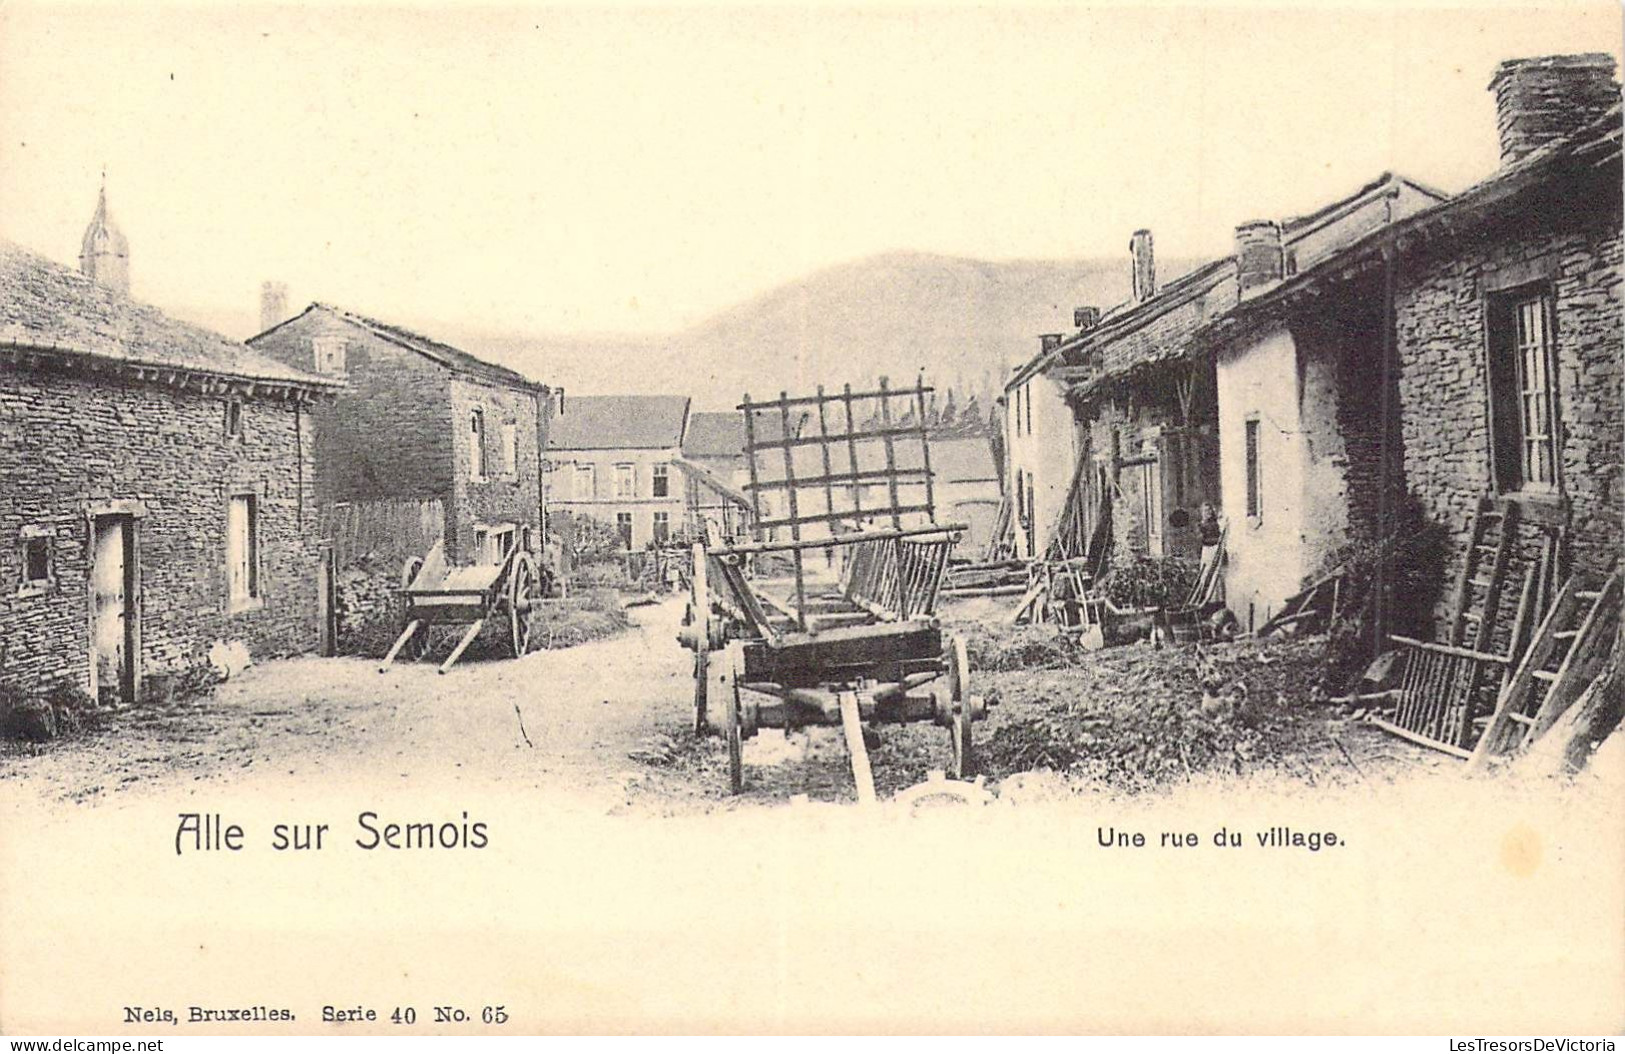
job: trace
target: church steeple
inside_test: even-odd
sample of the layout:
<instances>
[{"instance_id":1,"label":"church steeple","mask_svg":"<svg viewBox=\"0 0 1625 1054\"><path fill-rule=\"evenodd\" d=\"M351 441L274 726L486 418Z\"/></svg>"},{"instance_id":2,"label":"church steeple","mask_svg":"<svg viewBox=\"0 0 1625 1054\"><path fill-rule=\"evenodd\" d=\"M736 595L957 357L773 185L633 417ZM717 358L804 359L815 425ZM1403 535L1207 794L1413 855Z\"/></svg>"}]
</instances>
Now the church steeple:
<instances>
[{"instance_id":1,"label":"church steeple","mask_svg":"<svg viewBox=\"0 0 1625 1054\"><path fill-rule=\"evenodd\" d=\"M81 272L96 281L124 295L129 295L129 252L127 240L111 219L107 209L104 171L95 212L82 238L79 265Z\"/></svg>"}]
</instances>

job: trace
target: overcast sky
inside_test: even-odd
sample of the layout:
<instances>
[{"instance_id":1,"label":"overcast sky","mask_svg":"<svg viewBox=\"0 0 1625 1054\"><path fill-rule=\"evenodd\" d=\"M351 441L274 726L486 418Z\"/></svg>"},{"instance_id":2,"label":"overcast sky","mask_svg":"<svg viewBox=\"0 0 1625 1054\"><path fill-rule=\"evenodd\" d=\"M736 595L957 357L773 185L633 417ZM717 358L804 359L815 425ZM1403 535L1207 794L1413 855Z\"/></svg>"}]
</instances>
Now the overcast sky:
<instances>
[{"instance_id":1,"label":"overcast sky","mask_svg":"<svg viewBox=\"0 0 1625 1054\"><path fill-rule=\"evenodd\" d=\"M0 7L0 234L71 263L106 163L110 208L130 239L135 295L158 304L253 309L262 278L286 280L295 303L328 299L388 317L540 331L660 331L675 328L820 266L896 248L987 258L1122 256L1134 227L1153 228L1159 256L1221 255L1238 221L1307 211L1391 168L1454 192L1491 172L1498 158L1489 75L1502 57L1581 50L1620 51L1620 6L1610 2L1541 9L1276 11L1202 8L958 11L924 7L842 11L808 8L421 10L282 8L247 12Z\"/></svg>"}]
</instances>

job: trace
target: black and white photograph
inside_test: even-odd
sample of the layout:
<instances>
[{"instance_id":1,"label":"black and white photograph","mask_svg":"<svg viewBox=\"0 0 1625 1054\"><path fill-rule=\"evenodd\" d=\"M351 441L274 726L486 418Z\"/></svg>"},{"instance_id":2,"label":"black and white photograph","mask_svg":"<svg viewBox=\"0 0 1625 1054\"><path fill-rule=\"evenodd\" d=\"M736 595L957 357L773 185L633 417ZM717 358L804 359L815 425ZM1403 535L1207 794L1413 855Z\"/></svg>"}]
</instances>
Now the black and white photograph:
<instances>
[{"instance_id":1,"label":"black and white photograph","mask_svg":"<svg viewBox=\"0 0 1625 1054\"><path fill-rule=\"evenodd\" d=\"M1625 290L1619 5L1257 5L198 5L0 3L0 1035L82 1037L803 1033L1606 1037L1625 1024Z\"/></svg>"}]
</instances>

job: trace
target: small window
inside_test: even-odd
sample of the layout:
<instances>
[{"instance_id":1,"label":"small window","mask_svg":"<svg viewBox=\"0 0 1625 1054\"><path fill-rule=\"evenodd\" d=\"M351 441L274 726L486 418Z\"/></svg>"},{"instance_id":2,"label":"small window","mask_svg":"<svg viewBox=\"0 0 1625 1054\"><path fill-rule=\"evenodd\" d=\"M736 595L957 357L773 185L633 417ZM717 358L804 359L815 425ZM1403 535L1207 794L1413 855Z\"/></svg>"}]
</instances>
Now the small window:
<instances>
[{"instance_id":1,"label":"small window","mask_svg":"<svg viewBox=\"0 0 1625 1054\"><path fill-rule=\"evenodd\" d=\"M1259 457L1259 433L1260 423L1257 418L1251 418L1245 421L1245 480L1246 514L1250 519L1259 520L1262 510L1260 464Z\"/></svg>"},{"instance_id":2,"label":"small window","mask_svg":"<svg viewBox=\"0 0 1625 1054\"><path fill-rule=\"evenodd\" d=\"M1032 397L1030 387L1026 389L1026 394L1024 399L1025 417L1026 417L1025 430L1027 435L1031 437L1033 428L1032 419Z\"/></svg>"},{"instance_id":3,"label":"small window","mask_svg":"<svg viewBox=\"0 0 1625 1054\"><path fill-rule=\"evenodd\" d=\"M1525 289L1491 300L1489 315L1489 337L1494 465L1497 488L1502 494L1521 491L1550 492L1558 490L1558 398L1556 393L1550 297L1543 289Z\"/></svg>"},{"instance_id":4,"label":"small window","mask_svg":"<svg viewBox=\"0 0 1625 1054\"><path fill-rule=\"evenodd\" d=\"M26 588L38 588L49 584L51 580L51 540L48 534L25 532L22 542L23 568L23 578L22 585Z\"/></svg>"},{"instance_id":5,"label":"small window","mask_svg":"<svg viewBox=\"0 0 1625 1054\"><path fill-rule=\"evenodd\" d=\"M517 424L513 422L507 422L502 425L501 440L502 470L504 475L514 477L517 473L518 449Z\"/></svg>"},{"instance_id":6,"label":"small window","mask_svg":"<svg viewBox=\"0 0 1625 1054\"><path fill-rule=\"evenodd\" d=\"M615 497L621 499L636 498L636 485L635 466L629 463L616 464L615 470L616 474Z\"/></svg>"},{"instance_id":7,"label":"small window","mask_svg":"<svg viewBox=\"0 0 1625 1054\"><path fill-rule=\"evenodd\" d=\"M242 403L240 399L229 399L225 405L225 421L224 428L226 437L234 439L242 437Z\"/></svg>"},{"instance_id":8,"label":"small window","mask_svg":"<svg viewBox=\"0 0 1625 1054\"><path fill-rule=\"evenodd\" d=\"M343 336L322 336L313 338L313 345L315 368L318 373L333 375L343 375L346 370L346 344Z\"/></svg>"},{"instance_id":9,"label":"small window","mask_svg":"<svg viewBox=\"0 0 1625 1054\"><path fill-rule=\"evenodd\" d=\"M242 605L259 598L257 499L252 493L231 496L228 511L227 553L230 600L233 606Z\"/></svg>"},{"instance_id":10,"label":"small window","mask_svg":"<svg viewBox=\"0 0 1625 1054\"><path fill-rule=\"evenodd\" d=\"M595 466L589 465L578 465L575 469L574 475L573 498L580 500L590 500L596 497L596 481Z\"/></svg>"},{"instance_id":11,"label":"small window","mask_svg":"<svg viewBox=\"0 0 1625 1054\"><path fill-rule=\"evenodd\" d=\"M664 498L669 496L669 466L665 464L656 464L653 468L653 496L657 498Z\"/></svg>"},{"instance_id":12,"label":"small window","mask_svg":"<svg viewBox=\"0 0 1625 1054\"><path fill-rule=\"evenodd\" d=\"M630 551L633 545L633 531L632 514L628 512L617 513L616 520L617 530L620 536L623 549Z\"/></svg>"},{"instance_id":13,"label":"small window","mask_svg":"<svg viewBox=\"0 0 1625 1054\"><path fill-rule=\"evenodd\" d=\"M470 413L469 423L470 437L470 448L469 475L471 480L483 480L485 476L485 425L483 409L475 407Z\"/></svg>"},{"instance_id":14,"label":"small window","mask_svg":"<svg viewBox=\"0 0 1625 1054\"><path fill-rule=\"evenodd\" d=\"M669 527L669 514L665 512L654 512L653 517L653 540L658 545L665 544L669 539L670 534Z\"/></svg>"}]
</instances>

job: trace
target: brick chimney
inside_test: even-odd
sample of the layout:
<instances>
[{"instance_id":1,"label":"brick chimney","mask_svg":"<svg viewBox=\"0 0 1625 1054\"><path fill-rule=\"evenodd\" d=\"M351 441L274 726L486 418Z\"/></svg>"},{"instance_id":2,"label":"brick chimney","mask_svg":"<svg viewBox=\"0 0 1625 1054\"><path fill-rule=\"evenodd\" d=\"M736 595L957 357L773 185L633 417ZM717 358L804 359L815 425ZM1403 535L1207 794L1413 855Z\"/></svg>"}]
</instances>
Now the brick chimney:
<instances>
[{"instance_id":1,"label":"brick chimney","mask_svg":"<svg viewBox=\"0 0 1625 1054\"><path fill-rule=\"evenodd\" d=\"M1239 293L1244 299L1250 291L1279 281L1283 275L1282 232L1279 224L1271 220L1254 220L1237 226L1235 230L1235 254L1237 265Z\"/></svg>"},{"instance_id":2,"label":"brick chimney","mask_svg":"<svg viewBox=\"0 0 1625 1054\"><path fill-rule=\"evenodd\" d=\"M1039 338L1041 343L1041 351L1046 353L1054 349L1060 345L1064 339L1064 335L1059 333L1051 333L1049 334L1041 334Z\"/></svg>"},{"instance_id":3,"label":"brick chimney","mask_svg":"<svg viewBox=\"0 0 1625 1054\"><path fill-rule=\"evenodd\" d=\"M1099 322L1101 314L1100 308L1093 306L1082 306L1074 308L1074 326L1081 330L1093 328Z\"/></svg>"},{"instance_id":4,"label":"brick chimney","mask_svg":"<svg viewBox=\"0 0 1625 1054\"><path fill-rule=\"evenodd\" d=\"M1131 238L1130 249L1132 264L1132 290L1134 302L1138 303L1147 300L1155 293L1156 287L1152 236L1150 230L1142 229L1134 232Z\"/></svg>"},{"instance_id":5,"label":"brick chimney","mask_svg":"<svg viewBox=\"0 0 1625 1054\"><path fill-rule=\"evenodd\" d=\"M1605 52L1515 59L1500 63L1489 85L1496 99L1502 165L1512 164L1551 141L1566 137L1602 115L1621 98L1614 78L1615 60Z\"/></svg>"},{"instance_id":6,"label":"brick chimney","mask_svg":"<svg viewBox=\"0 0 1625 1054\"><path fill-rule=\"evenodd\" d=\"M266 281L262 283L260 299L260 332L268 331L288 318L287 303L288 303L287 288L285 283Z\"/></svg>"}]
</instances>

